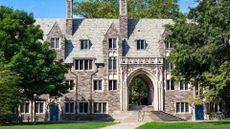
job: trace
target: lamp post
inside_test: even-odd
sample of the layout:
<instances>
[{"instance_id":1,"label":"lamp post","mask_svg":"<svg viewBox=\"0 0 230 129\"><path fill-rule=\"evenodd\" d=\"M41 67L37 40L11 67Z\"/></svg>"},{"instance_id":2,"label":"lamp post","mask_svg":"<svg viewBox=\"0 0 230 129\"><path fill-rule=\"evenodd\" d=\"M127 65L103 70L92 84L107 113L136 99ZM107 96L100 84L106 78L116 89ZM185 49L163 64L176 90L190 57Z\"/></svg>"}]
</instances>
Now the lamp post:
<instances>
[{"instance_id":1,"label":"lamp post","mask_svg":"<svg viewBox=\"0 0 230 129\"><path fill-rule=\"evenodd\" d=\"M36 100L37 94L35 92L33 95L33 99L34 105L33 103L34 107L34 116L33 114L34 118L33 119L35 125L36 123L36 103L35 98Z\"/></svg>"}]
</instances>

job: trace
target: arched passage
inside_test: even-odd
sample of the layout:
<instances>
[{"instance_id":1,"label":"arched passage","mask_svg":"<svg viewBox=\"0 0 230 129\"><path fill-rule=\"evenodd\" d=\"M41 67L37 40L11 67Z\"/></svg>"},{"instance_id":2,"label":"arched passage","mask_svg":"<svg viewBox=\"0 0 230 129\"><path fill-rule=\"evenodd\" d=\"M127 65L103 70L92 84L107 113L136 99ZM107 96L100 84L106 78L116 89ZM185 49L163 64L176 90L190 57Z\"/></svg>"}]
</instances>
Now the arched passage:
<instances>
[{"instance_id":1,"label":"arched passage","mask_svg":"<svg viewBox=\"0 0 230 129\"><path fill-rule=\"evenodd\" d=\"M153 96L154 92L153 84L151 80L146 74L142 73L141 73L139 74L138 74L134 77L130 81L128 85L128 94L129 100L128 98L129 104L129 106L134 105L152 105L153 101Z\"/></svg>"}]
</instances>

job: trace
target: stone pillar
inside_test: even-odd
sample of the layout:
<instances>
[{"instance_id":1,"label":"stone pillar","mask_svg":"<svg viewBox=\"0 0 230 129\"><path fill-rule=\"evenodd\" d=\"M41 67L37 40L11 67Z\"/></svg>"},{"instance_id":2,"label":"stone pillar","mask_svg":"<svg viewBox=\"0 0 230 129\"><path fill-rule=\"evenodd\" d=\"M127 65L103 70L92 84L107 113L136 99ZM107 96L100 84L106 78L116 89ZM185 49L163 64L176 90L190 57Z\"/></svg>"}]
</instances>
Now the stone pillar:
<instances>
[{"instance_id":1,"label":"stone pillar","mask_svg":"<svg viewBox=\"0 0 230 129\"><path fill-rule=\"evenodd\" d=\"M67 0L67 11L66 26L66 32L68 35L72 35L73 33L73 0Z\"/></svg>"},{"instance_id":2,"label":"stone pillar","mask_svg":"<svg viewBox=\"0 0 230 129\"><path fill-rule=\"evenodd\" d=\"M119 20L120 24L120 34L122 38L122 40L125 39L129 38L128 37L128 22L127 7L127 0L120 0L120 16Z\"/></svg>"}]
</instances>

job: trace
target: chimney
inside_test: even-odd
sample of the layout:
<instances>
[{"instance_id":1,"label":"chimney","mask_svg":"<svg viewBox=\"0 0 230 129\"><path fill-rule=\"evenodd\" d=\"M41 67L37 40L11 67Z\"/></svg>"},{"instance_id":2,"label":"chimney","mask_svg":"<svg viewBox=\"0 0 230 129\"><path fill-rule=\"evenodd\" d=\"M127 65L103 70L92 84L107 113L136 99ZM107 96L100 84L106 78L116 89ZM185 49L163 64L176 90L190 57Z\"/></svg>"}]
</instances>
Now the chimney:
<instances>
[{"instance_id":1,"label":"chimney","mask_svg":"<svg viewBox=\"0 0 230 129\"><path fill-rule=\"evenodd\" d=\"M119 23L120 21L120 34L124 40L125 39L128 38L128 23L127 8L127 0L120 0L120 8L119 6L120 10L120 16L119 21L120 19Z\"/></svg>"},{"instance_id":2,"label":"chimney","mask_svg":"<svg viewBox=\"0 0 230 129\"><path fill-rule=\"evenodd\" d=\"M67 0L67 11L66 26L66 33L70 35L74 34L73 33L73 0Z\"/></svg>"}]
</instances>

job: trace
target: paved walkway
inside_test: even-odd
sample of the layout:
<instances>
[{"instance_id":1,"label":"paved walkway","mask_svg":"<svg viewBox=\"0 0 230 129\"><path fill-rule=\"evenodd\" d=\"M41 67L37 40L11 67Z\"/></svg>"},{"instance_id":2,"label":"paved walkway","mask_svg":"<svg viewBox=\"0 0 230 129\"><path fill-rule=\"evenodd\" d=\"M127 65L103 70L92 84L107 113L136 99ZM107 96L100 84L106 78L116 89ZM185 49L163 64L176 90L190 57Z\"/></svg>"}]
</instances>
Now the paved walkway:
<instances>
[{"instance_id":1,"label":"paved walkway","mask_svg":"<svg viewBox=\"0 0 230 129\"><path fill-rule=\"evenodd\" d=\"M123 122L110 126L103 128L101 129L134 129L139 126L145 123L146 122Z\"/></svg>"}]
</instances>

